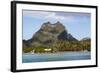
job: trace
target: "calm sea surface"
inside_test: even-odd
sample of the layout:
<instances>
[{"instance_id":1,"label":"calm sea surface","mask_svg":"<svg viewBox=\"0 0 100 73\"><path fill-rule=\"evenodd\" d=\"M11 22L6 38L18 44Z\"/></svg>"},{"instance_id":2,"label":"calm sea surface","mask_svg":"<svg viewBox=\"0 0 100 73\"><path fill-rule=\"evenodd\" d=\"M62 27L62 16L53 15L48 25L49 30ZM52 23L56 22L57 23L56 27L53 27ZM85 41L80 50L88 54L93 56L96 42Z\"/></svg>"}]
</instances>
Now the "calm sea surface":
<instances>
[{"instance_id":1,"label":"calm sea surface","mask_svg":"<svg viewBox=\"0 0 100 73\"><path fill-rule=\"evenodd\" d=\"M37 62L42 62L55 61L63 61L76 60L86 60L91 59L91 55L90 52L61 52L57 53L49 53L35 54L23 54L22 57L22 62L24 63Z\"/></svg>"}]
</instances>

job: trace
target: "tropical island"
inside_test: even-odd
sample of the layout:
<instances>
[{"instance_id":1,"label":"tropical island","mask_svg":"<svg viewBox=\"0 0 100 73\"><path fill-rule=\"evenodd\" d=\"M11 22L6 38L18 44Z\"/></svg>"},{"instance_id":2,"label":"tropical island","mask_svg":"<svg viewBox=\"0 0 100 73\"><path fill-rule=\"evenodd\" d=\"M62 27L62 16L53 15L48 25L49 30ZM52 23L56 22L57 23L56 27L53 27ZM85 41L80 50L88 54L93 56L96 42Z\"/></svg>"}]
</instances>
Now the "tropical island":
<instances>
[{"instance_id":1,"label":"tropical island","mask_svg":"<svg viewBox=\"0 0 100 73\"><path fill-rule=\"evenodd\" d=\"M91 51L91 39L89 38L84 37L82 40L79 40L72 36L61 22L57 21L56 23L52 24L49 22L43 23L41 27L29 40L24 40L23 38L23 53L53 53L62 52L66 52L73 51L71 52L78 51Z\"/></svg>"}]
</instances>

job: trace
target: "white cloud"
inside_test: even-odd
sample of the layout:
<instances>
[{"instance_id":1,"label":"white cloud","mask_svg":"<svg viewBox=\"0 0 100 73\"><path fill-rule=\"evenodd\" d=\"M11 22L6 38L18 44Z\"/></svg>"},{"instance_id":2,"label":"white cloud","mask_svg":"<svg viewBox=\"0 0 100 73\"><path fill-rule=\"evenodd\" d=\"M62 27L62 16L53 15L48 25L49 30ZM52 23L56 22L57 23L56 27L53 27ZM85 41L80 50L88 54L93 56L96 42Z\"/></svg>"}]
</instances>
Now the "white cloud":
<instances>
[{"instance_id":1,"label":"white cloud","mask_svg":"<svg viewBox=\"0 0 100 73\"><path fill-rule=\"evenodd\" d=\"M58 20L62 20L66 19L66 17L58 15L55 15L57 14L53 12L49 15L45 17L48 19L53 19Z\"/></svg>"}]
</instances>

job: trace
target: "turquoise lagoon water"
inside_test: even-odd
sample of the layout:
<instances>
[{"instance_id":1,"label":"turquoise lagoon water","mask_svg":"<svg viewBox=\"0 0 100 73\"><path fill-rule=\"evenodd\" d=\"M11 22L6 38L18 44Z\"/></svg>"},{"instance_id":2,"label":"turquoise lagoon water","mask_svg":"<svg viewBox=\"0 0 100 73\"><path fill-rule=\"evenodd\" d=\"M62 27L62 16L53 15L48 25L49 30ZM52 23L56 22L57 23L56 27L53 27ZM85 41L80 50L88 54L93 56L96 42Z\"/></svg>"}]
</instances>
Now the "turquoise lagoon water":
<instances>
[{"instance_id":1,"label":"turquoise lagoon water","mask_svg":"<svg viewBox=\"0 0 100 73\"><path fill-rule=\"evenodd\" d=\"M26 63L37 62L42 62L55 61L64 61L77 60L86 60L91 59L91 55L90 52L61 52L57 53L43 53L39 54L41 53L37 54L36 53L32 54L28 53L29 54L23 54L22 57L22 63Z\"/></svg>"}]
</instances>

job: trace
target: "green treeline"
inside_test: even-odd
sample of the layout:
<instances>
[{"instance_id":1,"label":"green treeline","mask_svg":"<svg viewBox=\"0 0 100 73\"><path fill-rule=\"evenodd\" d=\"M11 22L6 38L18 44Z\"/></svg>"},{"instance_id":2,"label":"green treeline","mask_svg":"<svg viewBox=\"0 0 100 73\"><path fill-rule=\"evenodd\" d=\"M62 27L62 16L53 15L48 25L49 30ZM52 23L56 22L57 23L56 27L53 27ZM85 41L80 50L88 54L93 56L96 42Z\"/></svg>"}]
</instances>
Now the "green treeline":
<instances>
[{"instance_id":1,"label":"green treeline","mask_svg":"<svg viewBox=\"0 0 100 73\"><path fill-rule=\"evenodd\" d=\"M59 52L72 51L82 51L86 50L87 51L91 51L91 41L89 38L88 40L74 41L66 41L60 40L55 43L54 44L50 46L49 44L49 46L47 45L41 44L43 45L37 46L27 47L23 48L23 52L26 53L33 52L34 49L34 53L39 53L52 52L50 53ZM45 51L45 49L52 49L49 51Z\"/></svg>"}]
</instances>

